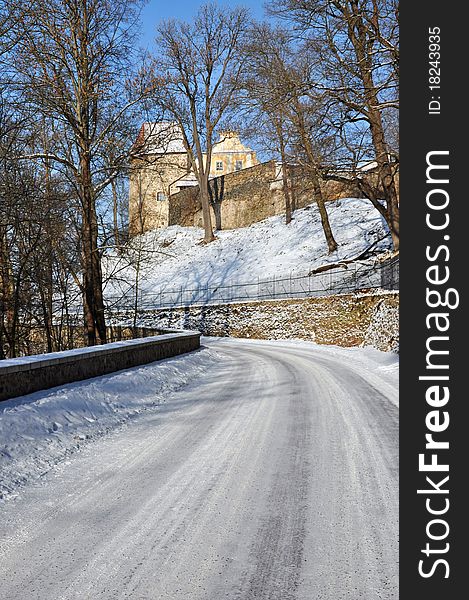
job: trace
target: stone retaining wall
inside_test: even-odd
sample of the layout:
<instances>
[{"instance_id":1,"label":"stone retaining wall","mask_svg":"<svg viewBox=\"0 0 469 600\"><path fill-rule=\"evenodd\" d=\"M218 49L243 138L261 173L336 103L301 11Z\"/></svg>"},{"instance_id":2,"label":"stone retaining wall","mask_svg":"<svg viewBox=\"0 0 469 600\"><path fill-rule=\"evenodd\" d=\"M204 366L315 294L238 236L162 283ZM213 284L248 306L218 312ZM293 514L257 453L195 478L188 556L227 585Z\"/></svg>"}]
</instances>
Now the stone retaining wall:
<instances>
[{"instance_id":1,"label":"stone retaining wall","mask_svg":"<svg viewBox=\"0 0 469 600\"><path fill-rule=\"evenodd\" d=\"M313 341L320 344L331 344L343 346L370 345L380 350L386 351L397 350L399 339L399 294L391 292L381 293L360 293L302 299L276 300L187 307L183 308L162 309L140 313L139 322L142 326L167 327L182 329L196 329L209 336L227 336L262 339L291 339L295 338ZM121 314L118 318L124 321L131 315Z\"/></svg>"},{"instance_id":2,"label":"stone retaining wall","mask_svg":"<svg viewBox=\"0 0 469 600\"><path fill-rule=\"evenodd\" d=\"M0 366L0 401L36 391L90 378L152 362L194 350L200 347L200 333L196 331L187 331L183 332L167 332L163 335L112 343L104 345L67 351L1 361Z\"/></svg>"},{"instance_id":3,"label":"stone retaining wall","mask_svg":"<svg viewBox=\"0 0 469 600\"><path fill-rule=\"evenodd\" d=\"M245 227L272 216L285 213L285 198L280 168L276 161L269 161L249 168L212 179L209 183L213 226L218 230ZM202 210L198 185L172 195L169 200L169 225L192 226L203 227ZM294 204L296 208L302 208L311 204L314 199L313 188L306 173L300 172L293 175ZM322 184L324 197L327 201L348 197L360 197L360 192L354 183L346 184L328 180Z\"/></svg>"}]
</instances>

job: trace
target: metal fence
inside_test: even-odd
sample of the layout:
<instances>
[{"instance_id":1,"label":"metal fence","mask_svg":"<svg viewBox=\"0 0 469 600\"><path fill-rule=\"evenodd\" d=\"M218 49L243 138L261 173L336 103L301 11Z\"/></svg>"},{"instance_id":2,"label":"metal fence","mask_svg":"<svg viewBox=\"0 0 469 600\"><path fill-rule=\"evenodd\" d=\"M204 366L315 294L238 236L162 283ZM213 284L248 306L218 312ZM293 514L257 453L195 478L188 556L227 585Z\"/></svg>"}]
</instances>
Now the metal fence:
<instances>
[{"instance_id":1,"label":"metal fence","mask_svg":"<svg viewBox=\"0 0 469 600\"><path fill-rule=\"evenodd\" d=\"M262 300L271 300L314 297L348 293L368 289L380 289L393 290L399 288L399 258L395 257L382 262L376 260L355 262L321 272L268 278L247 283L233 282L211 287L207 286L174 289L162 288L154 292L141 292L138 296L138 302L128 294L122 298L108 298L108 306L113 313L132 310L145 311L154 309Z\"/></svg>"},{"instance_id":2,"label":"metal fence","mask_svg":"<svg viewBox=\"0 0 469 600\"><path fill-rule=\"evenodd\" d=\"M395 256L381 263L380 267L381 271L381 288L388 290L399 290L399 256Z\"/></svg>"}]
</instances>

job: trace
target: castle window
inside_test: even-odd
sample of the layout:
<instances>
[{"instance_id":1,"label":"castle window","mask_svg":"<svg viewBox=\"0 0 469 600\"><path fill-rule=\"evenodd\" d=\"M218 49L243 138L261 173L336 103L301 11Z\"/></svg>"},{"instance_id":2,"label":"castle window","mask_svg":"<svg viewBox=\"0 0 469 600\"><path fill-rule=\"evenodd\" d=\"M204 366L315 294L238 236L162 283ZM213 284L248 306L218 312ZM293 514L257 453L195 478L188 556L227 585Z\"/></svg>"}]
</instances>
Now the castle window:
<instances>
[{"instance_id":1,"label":"castle window","mask_svg":"<svg viewBox=\"0 0 469 600\"><path fill-rule=\"evenodd\" d=\"M223 171L224 167L223 169L223 162L221 161L217 161L216 164L216 171Z\"/></svg>"},{"instance_id":2,"label":"castle window","mask_svg":"<svg viewBox=\"0 0 469 600\"><path fill-rule=\"evenodd\" d=\"M242 170L243 166L243 161L241 160L236 160L235 165L235 170L237 171Z\"/></svg>"},{"instance_id":3,"label":"castle window","mask_svg":"<svg viewBox=\"0 0 469 600\"><path fill-rule=\"evenodd\" d=\"M158 192L157 195L157 201L165 201L166 199L166 195L162 192Z\"/></svg>"}]
</instances>

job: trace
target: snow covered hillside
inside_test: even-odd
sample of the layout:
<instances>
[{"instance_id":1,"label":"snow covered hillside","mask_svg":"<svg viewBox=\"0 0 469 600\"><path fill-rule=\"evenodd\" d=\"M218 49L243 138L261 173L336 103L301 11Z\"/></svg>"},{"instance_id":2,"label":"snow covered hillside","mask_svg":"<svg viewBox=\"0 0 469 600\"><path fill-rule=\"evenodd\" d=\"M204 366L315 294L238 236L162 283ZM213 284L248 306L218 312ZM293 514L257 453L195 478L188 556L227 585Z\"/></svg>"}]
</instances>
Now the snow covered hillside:
<instances>
[{"instance_id":1,"label":"snow covered hillside","mask_svg":"<svg viewBox=\"0 0 469 600\"><path fill-rule=\"evenodd\" d=\"M105 273L113 278L106 288L107 297L124 294L134 286L137 278L137 264L139 271L138 278L140 290L151 292L161 288L173 289L216 285L241 282L246 283L274 276L287 276L291 273L304 274L315 267L340 260L354 258L376 241L386 236L374 249L384 251L391 249L391 243L386 224L371 203L364 199L343 199L327 203L332 229L339 246L337 251L329 255L321 226L319 212L315 204L295 212L293 221L287 226L283 215L272 217L246 228L216 232L217 240L207 245L199 244L204 234L201 229L175 226L153 231L132 240L133 249L123 256L107 255L104 261Z\"/></svg>"}]
</instances>

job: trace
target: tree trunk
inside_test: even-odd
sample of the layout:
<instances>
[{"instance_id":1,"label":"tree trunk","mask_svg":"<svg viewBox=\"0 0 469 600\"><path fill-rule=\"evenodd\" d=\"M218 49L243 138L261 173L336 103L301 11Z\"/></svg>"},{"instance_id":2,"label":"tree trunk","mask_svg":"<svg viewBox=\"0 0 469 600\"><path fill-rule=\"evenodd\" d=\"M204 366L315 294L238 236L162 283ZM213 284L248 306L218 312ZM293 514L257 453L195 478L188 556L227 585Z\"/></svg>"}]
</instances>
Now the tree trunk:
<instances>
[{"instance_id":1,"label":"tree trunk","mask_svg":"<svg viewBox=\"0 0 469 600\"><path fill-rule=\"evenodd\" d=\"M337 250L338 246L333 234L330 224L327 211L324 200L320 183L319 177L315 168L313 167L311 171L314 195L320 214L322 226L328 247L329 254Z\"/></svg>"},{"instance_id":2,"label":"tree trunk","mask_svg":"<svg viewBox=\"0 0 469 600\"><path fill-rule=\"evenodd\" d=\"M382 187L388 216L388 221L395 251L399 249L399 207L398 196L387 147L381 113L379 107L378 91L373 78L373 67L370 46L370 35L359 11L359 6L354 2L350 2L351 13L344 11L347 21L349 37L353 44L361 79L364 87L365 102L378 171L379 181Z\"/></svg>"},{"instance_id":3,"label":"tree trunk","mask_svg":"<svg viewBox=\"0 0 469 600\"><path fill-rule=\"evenodd\" d=\"M11 264L11 260L6 231L2 228L0 235L0 274L1 292L0 304L2 323L2 333L1 337L2 347L0 354L5 357L3 350L3 346L5 342L8 344L8 351L7 356L11 358L15 356L15 347L16 341L14 335L14 299L15 289L13 279L13 273Z\"/></svg>"},{"instance_id":4,"label":"tree trunk","mask_svg":"<svg viewBox=\"0 0 469 600\"><path fill-rule=\"evenodd\" d=\"M210 205L210 200L208 188L208 181L205 173L201 178L200 185L200 196L202 208L204 231L204 241L207 243L214 241L215 237L213 233Z\"/></svg>"},{"instance_id":5,"label":"tree trunk","mask_svg":"<svg viewBox=\"0 0 469 600\"><path fill-rule=\"evenodd\" d=\"M12 291L11 280L11 275L10 260L8 248L8 243L6 237L6 232L1 226L0 233L0 320L0 359L6 358L4 351L4 344L8 339L8 334L11 316L11 310L10 312Z\"/></svg>"},{"instance_id":6,"label":"tree trunk","mask_svg":"<svg viewBox=\"0 0 469 600\"><path fill-rule=\"evenodd\" d=\"M283 189L285 200L285 221L287 225L292 221L292 204L288 174L288 167L286 157L285 147L285 143L282 130L281 129L281 125L277 125L276 127L279 140L281 159L282 177Z\"/></svg>"},{"instance_id":7,"label":"tree trunk","mask_svg":"<svg viewBox=\"0 0 469 600\"><path fill-rule=\"evenodd\" d=\"M384 134L384 130L380 112L372 109L369 112L370 124L373 144L376 155L376 160L378 167L379 182L383 190L388 216L388 221L395 251L399 249L399 207L398 196L393 173L389 160Z\"/></svg>"},{"instance_id":8,"label":"tree trunk","mask_svg":"<svg viewBox=\"0 0 469 600\"><path fill-rule=\"evenodd\" d=\"M306 125L302 109L298 99L295 102L295 108L297 119L297 123L303 147L305 151L308 162L307 166L311 176L313 187L314 197L319 209L323 231L327 242L329 254L337 250L338 245L334 237L330 224L327 211L325 205L320 182L320 176L318 170L316 156L307 132Z\"/></svg>"},{"instance_id":9,"label":"tree trunk","mask_svg":"<svg viewBox=\"0 0 469 600\"><path fill-rule=\"evenodd\" d=\"M114 241L115 245L118 247L120 242L119 229L118 217L119 213L118 201L118 197L115 180L112 180L111 185L113 201L113 219Z\"/></svg>"},{"instance_id":10,"label":"tree trunk","mask_svg":"<svg viewBox=\"0 0 469 600\"><path fill-rule=\"evenodd\" d=\"M292 205L288 177L288 167L286 163L282 159L282 171L283 187L285 202L285 223L288 225L292 220Z\"/></svg>"},{"instance_id":11,"label":"tree trunk","mask_svg":"<svg viewBox=\"0 0 469 600\"><path fill-rule=\"evenodd\" d=\"M141 248L142 241L140 238L138 241L138 256L136 265L135 270L135 282L134 305L133 328L135 329L137 325L138 312L139 306L139 292L140 276L141 256L142 246Z\"/></svg>"},{"instance_id":12,"label":"tree trunk","mask_svg":"<svg viewBox=\"0 0 469 600\"><path fill-rule=\"evenodd\" d=\"M46 242L47 247L46 258L46 264L44 270L45 279L43 287L41 286L40 294L43 312L43 318L47 344L47 352L53 352L53 267L53 255L51 221L49 216L47 219L47 230L48 236ZM48 209L51 204L51 191L50 168L49 161L45 162L45 193L46 205ZM48 140L44 134L44 147L48 152ZM38 275L40 272L40 264L37 269Z\"/></svg>"},{"instance_id":13,"label":"tree trunk","mask_svg":"<svg viewBox=\"0 0 469 600\"><path fill-rule=\"evenodd\" d=\"M85 326L88 346L97 344L98 337L101 344L106 343L106 333L105 314L102 287L102 275L98 247L98 229L96 211L92 188L89 152L84 152L81 158L81 186L83 209L82 236L84 269L83 278L83 295Z\"/></svg>"}]
</instances>

